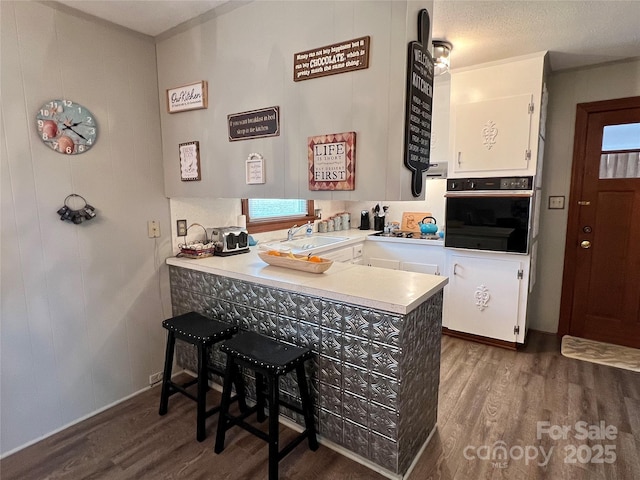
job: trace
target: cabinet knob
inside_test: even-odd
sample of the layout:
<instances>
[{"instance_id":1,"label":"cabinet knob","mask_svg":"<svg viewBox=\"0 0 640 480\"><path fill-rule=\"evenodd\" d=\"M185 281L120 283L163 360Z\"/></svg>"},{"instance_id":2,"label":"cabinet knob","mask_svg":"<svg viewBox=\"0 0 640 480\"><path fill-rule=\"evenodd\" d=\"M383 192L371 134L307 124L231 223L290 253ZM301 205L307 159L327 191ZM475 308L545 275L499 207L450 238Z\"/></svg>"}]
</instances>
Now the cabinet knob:
<instances>
[{"instance_id":1,"label":"cabinet knob","mask_svg":"<svg viewBox=\"0 0 640 480\"><path fill-rule=\"evenodd\" d=\"M589 249L591 246L591 242L587 240L583 240L580 244L581 248L585 249Z\"/></svg>"}]
</instances>

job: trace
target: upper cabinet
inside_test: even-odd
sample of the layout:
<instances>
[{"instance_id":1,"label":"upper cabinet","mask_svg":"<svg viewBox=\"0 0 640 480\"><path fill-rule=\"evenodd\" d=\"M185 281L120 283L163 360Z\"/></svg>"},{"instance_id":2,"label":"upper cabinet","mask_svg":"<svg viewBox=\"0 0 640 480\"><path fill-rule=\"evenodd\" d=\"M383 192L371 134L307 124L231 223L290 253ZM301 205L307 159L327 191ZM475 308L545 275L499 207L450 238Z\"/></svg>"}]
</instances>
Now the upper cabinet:
<instances>
[{"instance_id":1,"label":"upper cabinet","mask_svg":"<svg viewBox=\"0 0 640 480\"><path fill-rule=\"evenodd\" d=\"M450 150L449 177L516 176L535 176L538 159L539 139L543 105L544 70L546 53L542 52L530 55L453 71L451 75L451 88Z\"/></svg>"},{"instance_id":2,"label":"upper cabinet","mask_svg":"<svg viewBox=\"0 0 640 480\"><path fill-rule=\"evenodd\" d=\"M161 105L166 105L166 90L200 81L208 81L208 108L171 114L163 107L161 117L166 196L171 197L199 197L308 198L323 200L411 200L411 173L403 164L405 100L408 42L417 39L417 18L421 7L433 11L433 1L363 1L293 2L228 2L209 17L157 42L158 79ZM343 132L356 132L355 189L350 191L309 191L308 137ZM366 36L370 37L369 68L294 82L294 54ZM229 142L227 115L279 106L280 130L277 136ZM181 181L178 144L199 141L201 181ZM264 157L264 184L246 184L246 159L254 152Z\"/></svg>"}]
</instances>

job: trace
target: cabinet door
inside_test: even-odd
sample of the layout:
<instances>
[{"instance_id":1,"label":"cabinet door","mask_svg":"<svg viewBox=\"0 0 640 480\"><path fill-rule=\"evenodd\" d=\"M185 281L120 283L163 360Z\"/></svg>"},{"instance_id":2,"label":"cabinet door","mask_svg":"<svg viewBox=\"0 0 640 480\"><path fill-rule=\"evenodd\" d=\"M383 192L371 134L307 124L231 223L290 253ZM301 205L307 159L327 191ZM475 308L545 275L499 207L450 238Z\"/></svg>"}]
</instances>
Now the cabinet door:
<instances>
[{"instance_id":1,"label":"cabinet door","mask_svg":"<svg viewBox=\"0 0 640 480\"><path fill-rule=\"evenodd\" d=\"M518 323L519 314L520 284L523 280L518 277L523 265L517 260L499 260L492 258L482 258L451 255L449 267L449 283L446 289L446 299L444 308L445 326L449 329L511 342L516 341L515 327Z\"/></svg>"},{"instance_id":2,"label":"cabinet door","mask_svg":"<svg viewBox=\"0 0 640 480\"><path fill-rule=\"evenodd\" d=\"M438 264L432 264L412 262L402 262L400 265L400 269L406 271L436 275L440 275L440 270Z\"/></svg>"},{"instance_id":3,"label":"cabinet door","mask_svg":"<svg viewBox=\"0 0 640 480\"><path fill-rule=\"evenodd\" d=\"M453 171L457 173L494 172L498 175L503 170L527 170L530 162L530 135L532 116L530 106L533 95L527 94L457 105L455 112L455 118Z\"/></svg>"},{"instance_id":4,"label":"cabinet door","mask_svg":"<svg viewBox=\"0 0 640 480\"><path fill-rule=\"evenodd\" d=\"M368 261L368 265L371 266L384 268L398 270L400 269L400 260L393 260L378 258L371 257Z\"/></svg>"}]
</instances>

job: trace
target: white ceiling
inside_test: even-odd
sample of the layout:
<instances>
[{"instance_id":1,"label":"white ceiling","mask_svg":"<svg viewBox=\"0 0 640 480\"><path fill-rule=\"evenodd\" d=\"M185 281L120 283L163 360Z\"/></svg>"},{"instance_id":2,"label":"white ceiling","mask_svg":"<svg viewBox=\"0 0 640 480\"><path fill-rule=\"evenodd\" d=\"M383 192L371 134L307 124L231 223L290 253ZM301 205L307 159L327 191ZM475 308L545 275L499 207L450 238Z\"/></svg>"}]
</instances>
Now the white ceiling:
<instances>
[{"instance_id":1,"label":"white ceiling","mask_svg":"<svg viewBox=\"0 0 640 480\"><path fill-rule=\"evenodd\" d=\"M617 0L564 1L560 0L435 0L432 23L433 39L446 39L454 45L451 60L452 69L544 50L549 50L552 71L640 56L640 0L623 1ZM151 36L156 36L186 21L227 2L227 0L64 0L59 2L84 12Z\"/></svg>"}]
</instances>

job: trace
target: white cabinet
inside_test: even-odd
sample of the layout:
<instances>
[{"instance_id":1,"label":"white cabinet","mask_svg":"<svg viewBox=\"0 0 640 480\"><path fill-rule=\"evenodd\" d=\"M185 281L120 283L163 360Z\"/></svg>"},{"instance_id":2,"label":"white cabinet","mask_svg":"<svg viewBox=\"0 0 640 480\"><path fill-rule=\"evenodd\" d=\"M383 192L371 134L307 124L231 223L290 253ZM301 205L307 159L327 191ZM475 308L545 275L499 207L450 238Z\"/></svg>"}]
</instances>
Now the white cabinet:
<instances>
[{"instance_id":1,"label":"white cabinet","mask_svg":"<svg viewBox=\"0 0 640 480\"><path fill-rule=\"evenodd\" d=\"M400 261L395 259L394 259L372 257L367 260L367 265L370 266L383 268L395 270L400 270Z\"/></svg>"},{"instance_id":2,"label":"white cabinet","mask_svg":"<svg viewBox=\"0 0 640 480\"><path fill-rule=\"evenodd\" d=\"M533 54L451 71L451 80L450 159L448 174L451 178L499 176L535 176L538 161L539 135L543 108L547 106L543 99L543 92L546 51Z\"/></svg>"},{"instance_id":3,"label":"white cabinet","mask_svg":"<svg viewBox=\"0 0 640 480\"><path fill-rule=\"evenodd\" d=\"M323 258L338 262L358 264L362 264L363 260L362 254L363 250L363 243L359 243L354 245L322 251L316 254Z\"/></svg>"},{"instance_id":4,"label":"white cabinet","mask_svg":"<svg viewBox=\"0 0 640 480\"><path fill-rule=\"evenodd\" d=\"M416 244L401 240L399 241L368 241L365 243L364 264L371 266L400 270L440 275L444 272L445 258L445 253L442 245L429 245L423 240L415 240Z\"/></svg>"},{"instance_id":5,"label":"white cabinet","mask_svg":"<svg viewBox=\"0 0 640 480\"><path fill-rule=\"evenodd\" d=\"M528 292L529 264L529 257L504 254L482 253L468 254L455 252L449 255L447 274L450 282L445 288L445 300L443 308L443 326L451 330L516 344L524 342L526 330L526 305Z\"/></svg>"},{"instance_id":6,"label":"white cabinet","mask_svg":"<svg viewBox=\"0 0 640 480\"><path fill-rule=\"evenodd\" d=\"M531 157L530 131L534 107L531 93L510 97L457 105L455 119L455 143L452 168L456 172L471 176L476 172L514 170L527 171Z\"/></svg>"}]
</instances>

